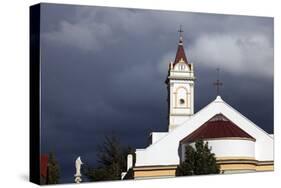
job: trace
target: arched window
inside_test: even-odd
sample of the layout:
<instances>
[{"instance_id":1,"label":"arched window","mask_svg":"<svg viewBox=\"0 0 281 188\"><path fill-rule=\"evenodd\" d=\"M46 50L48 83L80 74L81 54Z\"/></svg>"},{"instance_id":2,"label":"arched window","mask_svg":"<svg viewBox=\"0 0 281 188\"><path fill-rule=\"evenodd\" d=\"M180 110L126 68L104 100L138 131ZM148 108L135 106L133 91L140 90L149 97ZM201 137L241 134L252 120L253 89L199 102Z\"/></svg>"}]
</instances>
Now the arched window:
<instances>
[{"instance_id":1,"label":"arched window","mask_svg":"<svg viewBox=\"0 0 281 188\"><path fill-rule=\"evenodd\" d=\"M188 91L186 87L180 86L176 88L175 97L175 105L176 109L177 107L184 108L182 107L187 107L188 99Z\"/></svg>"}]
</instances>

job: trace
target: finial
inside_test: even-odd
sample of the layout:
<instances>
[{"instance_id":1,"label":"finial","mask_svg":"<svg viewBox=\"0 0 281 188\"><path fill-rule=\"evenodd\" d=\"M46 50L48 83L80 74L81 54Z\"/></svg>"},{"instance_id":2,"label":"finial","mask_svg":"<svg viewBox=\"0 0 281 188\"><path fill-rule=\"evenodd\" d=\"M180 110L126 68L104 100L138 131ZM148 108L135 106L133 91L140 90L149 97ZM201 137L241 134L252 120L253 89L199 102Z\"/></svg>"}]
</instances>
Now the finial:
<instances>
[{"instance_id":1,"label":"finial","mask_svg":"<svg viewBox=\"0 0 281 188\"><path fill-rule=\"evenodd\" d=\"M183 37L182 34L184 31L182 29L182 25L180 25L180 29L178 30L180 39L180 43L184 42L183 41Z\"/></svg>"},{"instance_id":2,"label":"finial","mask_svg":"<svg viewBox=\"0 0 281 188\"><path fill-rule=\"evenodd\" d=\"M216 69L217 73L217 78L216 82L213 83L216 88L216 93L218 97L220 93L220 88L223 84L224 83L220 82L219 74L220 70L219 68Z\"/></svg>"}]
</instances>

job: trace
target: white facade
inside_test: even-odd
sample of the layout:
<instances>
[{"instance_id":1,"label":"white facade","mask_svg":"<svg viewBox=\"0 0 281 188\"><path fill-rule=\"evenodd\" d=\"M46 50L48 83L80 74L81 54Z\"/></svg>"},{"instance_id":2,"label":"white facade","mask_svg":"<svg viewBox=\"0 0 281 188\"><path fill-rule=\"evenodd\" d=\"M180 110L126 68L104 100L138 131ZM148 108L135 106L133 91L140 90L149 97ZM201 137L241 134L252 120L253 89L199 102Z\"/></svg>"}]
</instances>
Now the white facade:
<instances>
[{"instance_id":1,"label":"white facade","mask_svg":"<svg viewBox=\"0 0 281 188\"><path fill-rule=\"evenodd\" d=\"M232 139L226 138L224 139L219 139L205 140L203 141L208 142L209 147L211 148L211 152L214 153L217 158L255 158L255 142L254 140L246 139ZM181 161L185 161L185 149L187 145L188 144L182 144L181 147ZM189 144L191 145L191 146L195 148L195 144L194 142Z\"/></svg>"},{"instance_id":2,"label":"white facade","mask_svg":"<svg viewBox=\"0 0 281 188\"><path fill-rule=\"evenodd\" d=\"M169 133L167 132L152 132L150 136L151 137L150 140L150 144L154 144L155 143L163 137L167 135Z\"/></svg>"},{"instance_id":3,"label":"white facade","mask_svg":"<svg viewBox=\"0 0 281 188\"><path fill-rule=\"evenodd\" d=\"M254 146L250 143L238 143L232 142L234 143L225 142L213 143L219 155L230 155L232 147L228 144L236 144L237 151L236 155L247 155L251 157L254 149L254 159L261 161L273 161L273 137L268 134L244 116L222 100L219 96L215 100L198 112L185 121L179 126L169 132L169 133L153 144L144 149L136 149L136 161L135 166L144 166L167 165L178 165L180 161L180 141L185 137L201 126L215 115L221 113L225 116L231 121L242 129L256 139ZM242 148L238 150L238 146Z\"/></svg>"},{"instance_id":4,"label":"white facade","mask_svg":"<svg viewBox=\"0 0 281 188\"><path fill-rule=\"evenodd\" d=\"M182 60L176 64L170 63L170 67L168 79L169 104L169 132L175 128L191 117L194 113L194 82L195 78L194 75L193 64L188 64Z\"/></svg>"}]
</instances>

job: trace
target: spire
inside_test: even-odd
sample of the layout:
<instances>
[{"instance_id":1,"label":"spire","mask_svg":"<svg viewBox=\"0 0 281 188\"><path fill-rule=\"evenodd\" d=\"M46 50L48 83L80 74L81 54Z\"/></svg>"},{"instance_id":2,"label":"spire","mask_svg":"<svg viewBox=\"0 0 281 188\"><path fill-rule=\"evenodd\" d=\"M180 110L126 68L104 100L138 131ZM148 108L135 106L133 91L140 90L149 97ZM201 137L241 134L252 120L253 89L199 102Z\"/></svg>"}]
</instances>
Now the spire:
<instances>
[{"instance_id":1,"label":"spire","mask_svg":"<svg viewBox=\"0 0 281 188\"><path fill-rule=\"evenodd\" d=\"M174 63L174 65L181 61L184 61L187 65L188 63L184 50L183 41L183 37L182 33L184 32L182 29L182 25L180 25L180 29L178 30L179 34L179 41L176 55Z\"/></svg>"}]
</instances>

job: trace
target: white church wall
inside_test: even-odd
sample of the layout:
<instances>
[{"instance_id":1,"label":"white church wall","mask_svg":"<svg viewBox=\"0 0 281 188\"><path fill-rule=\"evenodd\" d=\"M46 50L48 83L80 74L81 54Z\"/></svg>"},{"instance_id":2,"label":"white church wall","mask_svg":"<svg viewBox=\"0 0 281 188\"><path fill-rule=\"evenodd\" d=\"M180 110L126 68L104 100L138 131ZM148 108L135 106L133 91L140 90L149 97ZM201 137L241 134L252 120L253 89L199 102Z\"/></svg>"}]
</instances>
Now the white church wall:
<instances>
[{"instance_id":1,"label":"white church wall","mask_svg":"<svg viewBox=\"0 0 281 188\"><path fill-rule=\"evenodd\" d=\"M206 143L207 141L210 148L211 148L211 152L214 153L216 157L247 157L254 158L255 156L255 142L251 140L247 140L227 139L218 139L214 140L205 140ZM195 147L195 142L188 144L183 144L182 149L183 153L182 154L182 160L186 159L185 158L184 154L185 152L185 148L187 145L191 145L194 149Z\"/></svg>"},{"instance_id":2,"label":"white church wall","mask_svg":"<svg viewBox=\"0 0 281 188\"><path fill-rule=\"evenodd\" d=\"M248 119L230 106L228 104L224 103L226 105L221 105L222 110L225 115L234 123L237 125L246 132L256 139L255 150L255 158L262 161L273 160L274 156L273 155L273 138L267 133Z\"/></svg>"},{"instance_id":3,"label":"white church wall","mask_svg":"<svg viewBox=\"0 0 281 188\"><path fill-rule=\"evenodd\" d=\"M179 164L179 144L180 140L198 128L215 115L215 114L222 113L233 122L249 134L256 139L255 148L255 158L262 161L269 160L273 160L273 139L265 132L235 110L224 102L219 98L217 99L195 114L189 120L185 122L180 126L170 132L160 140L154 144L151 145L145 149L136 151L136 166L157 165L172 165Z\"/></svg>"},{"instance_id":4,"label":"white church wall","mask_svg":"<svg viewBox=\"0 0 281 188\"><path fill-rule=\"evenodd\" d=\"M191 117L192 116L181 115L183 116L177 115L171 115L170 118L170 125L172 125L176 127L178 126L183 125L184 122L188 121Z\"/></svg>"},{"instance_id":5,"label":"white church wall","mask_svg":"<svg viewBox=\"0 0 281 188\"><path fill-rule=\"evenodd\" d=\"M255 155L255 142L251 140L209 140L208 142L210 147L212 148L212 152L216 154L216 157L253 157L254 159Z\"/></svg>"},{"instance_id":6,"label":"white church wall","mask_svg":"<svg viewBox=\"0 0 281 188\"><path fill-rule=\"evenodd\" d=\"M167 132L152 132L151 134L152 140L151 138L152 143L151 144L155 143L156 142L162 138L163 137L167 135L169 133Z\"/></svg>"}]
</instances>

